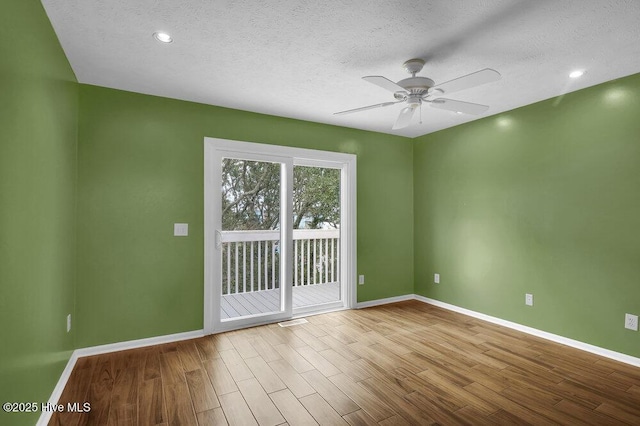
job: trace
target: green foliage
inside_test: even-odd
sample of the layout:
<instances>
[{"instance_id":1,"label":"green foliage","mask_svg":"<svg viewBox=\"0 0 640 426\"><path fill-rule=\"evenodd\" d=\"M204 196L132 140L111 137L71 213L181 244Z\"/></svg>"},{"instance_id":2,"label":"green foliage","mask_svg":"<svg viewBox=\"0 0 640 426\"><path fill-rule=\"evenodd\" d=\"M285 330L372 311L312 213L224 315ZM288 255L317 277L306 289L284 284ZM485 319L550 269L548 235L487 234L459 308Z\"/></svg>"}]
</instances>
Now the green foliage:
<instances>
[{"instance_id":1,"label":"green foliage","mask_svg":"<svg viewBox=\"0 0 640 426\"><path fill-rule=\"evenodd\" d=\"M260 162L231 159L224 159L222 174L222 230L263 230L276 229L279 223L280 207L280 166L275 163Z\"/></svg>"},{"instance_id":2,"label":"green foliage","mask_svg":"<svg viewBox=\"0 0 640 426\"><path fill-rule=\"evenodd\" d=\"M295 166L294 171L293 208L294 219L293 228L299 230L303 219L307 219L305 228L318 229L324 223L328 223L334 227L338 227L340 220L340 170L314 167Z\"/></svg>"},{"instance_id":3,"label":"green foliage","mask_svg":"<svg viewBox=\"0 0 640 426\"><path fill-rule=\"evenodd\" d=\"M280 202L280 165L273 163L228 159L224 159L222 173L222 230L266 230L279 228ZM294 171L293 206L293 229L303 228L319 229L324 222L336 227L340 224L340 170L314 167L295 166Z\"/></svg>"}]
</instances>

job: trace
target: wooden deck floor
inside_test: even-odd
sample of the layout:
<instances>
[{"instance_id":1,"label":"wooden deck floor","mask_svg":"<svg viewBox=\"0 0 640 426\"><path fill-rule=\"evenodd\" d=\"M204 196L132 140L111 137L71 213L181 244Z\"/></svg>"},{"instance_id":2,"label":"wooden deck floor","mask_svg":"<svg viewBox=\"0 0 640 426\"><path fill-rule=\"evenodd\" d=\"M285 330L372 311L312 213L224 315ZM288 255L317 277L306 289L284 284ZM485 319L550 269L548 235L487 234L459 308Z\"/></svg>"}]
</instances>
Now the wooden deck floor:
<instances>
[{"instance_id":1,"label":"wooden deck floor","mask_svg":"<svg viewBox=\"0 0 640 426\"><path fill-rule=\"evenodd\" d=\"M279 310L280 304L280 290L277 289L254 292L226 295L222 296L221 304L222 312L221 319L227 319L254 314L272 312ZM328 283L324 284L319 284L293 287L292 291L293 305L294 308L332 302L340 300L340 287L339 283Z\"/></svg>"},{"instance_id":2,"label":"wooden deck floor","mask_svg":"<svg viewBox=\"0 0 640 426\"><path fill-rule=\"evenodd\" d=\"M640 424L640 369L466 316L414 301L357 310L342 311L308 317L308 323L285 328L274 324L229 332L192 340L78 359L59 403L89 401L92 411L82 414L54 414L50 425L198 425L407 425L514 424L523 425Z\"/></svg>"}]
</instances>

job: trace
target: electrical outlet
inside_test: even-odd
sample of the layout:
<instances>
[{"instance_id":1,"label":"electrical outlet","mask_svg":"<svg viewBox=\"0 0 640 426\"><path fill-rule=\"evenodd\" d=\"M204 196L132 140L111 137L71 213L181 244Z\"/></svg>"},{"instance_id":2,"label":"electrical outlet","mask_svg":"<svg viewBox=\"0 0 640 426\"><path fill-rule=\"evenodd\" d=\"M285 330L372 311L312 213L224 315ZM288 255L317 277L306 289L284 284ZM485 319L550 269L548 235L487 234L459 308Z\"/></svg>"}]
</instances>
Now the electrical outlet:
<instances>
[{"instance_id":1,"label":"electrical outlet","mask_svg":"<svg viewBox=\"0 0 640 426\"><path fill-rule=\"evenodd\" d=\"M70 332L71 328L71 314L69 314L67 315L66 324L67 332Z\"/></svg>"},{"instance_id":2,"label":"electrical outlet","mask_svg":"<svg viewBox=\"0 0 640 426\"><path fill-rule=\"evenodd\" d=\"M434 283L440 283L440 274L436 273L434 275Z\"/></svg>"},{"instance_id":3,"label":"electrical outlet","mask_svg":"<svg viewBox=\"0 0 640 426\"><path fill-rule=\"evenodd\" d=\"M628 329L635 331L638 331L638 315L628 314L629 313L625 314L625 328Z\"/></svg>"},{"instance_id":4,"label":"electrical outlet","mask_svg":"<svg viewBox=\"0 0 640 426\"><path fill-rule=\"evenodd\" d=\"M188 223L174 223L174 236L188 236Z\"/></svg>"},{"instance_id":5,"label":"electrical outlet","mask_svg":"<svg viewBox=\"0 0 640 426\"><path fill-rule=\"evenodd\" d=\"M363 275L359 275L358 283L359 285L363 285L365 282L365 276Z\"/></svg>"},{"instance_id":6,"label":"electrical outlet","mask_svg":"<svg viewBox=\"0 0 640 426\"><path fill-rule=\"evenodd\" d=\"M534 301L533 300L533 294L525 294L525 304L529 306L533 306Z\"/></svg>"}]
</instances>

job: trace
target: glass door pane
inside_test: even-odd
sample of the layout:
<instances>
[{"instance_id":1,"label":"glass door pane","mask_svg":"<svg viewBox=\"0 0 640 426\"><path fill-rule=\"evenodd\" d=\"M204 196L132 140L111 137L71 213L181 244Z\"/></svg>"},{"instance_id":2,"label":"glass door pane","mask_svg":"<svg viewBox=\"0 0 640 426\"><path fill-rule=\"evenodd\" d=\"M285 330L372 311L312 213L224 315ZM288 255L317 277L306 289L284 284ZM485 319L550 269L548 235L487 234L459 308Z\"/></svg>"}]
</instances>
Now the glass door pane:
<instances>
[{"instance_id":1,"label":"glass door pane","mask_svg":"<svg viewBox=\"0 0 640 426\"><path fill-rule=\"evenodd\" d=\"M296 165L293 171L293 290L293 308L304 308L342 301L340 277L340 226L341 208L340 204L341 170L332 168L301 166Z\"/></svg>"},{"instance_id":2,"label":"glass door pane","mask_svg":"<svg viewBox=\"0 0 640 426\"><path fill-rule=\"evenodd\" d=\"M282 232L282 220L284 193L283 182L284 166L281 162L259 161L241 158L223 158L221 166L221 229L219 233L221 265L220 287L220 318L222 322L242 319L255 320L255 318L285 312L285 302L283 289Z\"/></svg>"}]
</instances>

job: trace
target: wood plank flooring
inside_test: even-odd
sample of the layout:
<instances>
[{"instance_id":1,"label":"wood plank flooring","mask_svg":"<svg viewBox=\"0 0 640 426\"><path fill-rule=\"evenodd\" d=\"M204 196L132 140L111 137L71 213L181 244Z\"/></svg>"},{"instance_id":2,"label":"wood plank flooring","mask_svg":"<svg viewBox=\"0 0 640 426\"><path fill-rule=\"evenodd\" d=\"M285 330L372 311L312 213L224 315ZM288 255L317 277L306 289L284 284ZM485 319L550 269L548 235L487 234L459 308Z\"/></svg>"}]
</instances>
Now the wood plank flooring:
<instances>
[{"instance_id":1,"label":"wood plank flooring","mask_svg":"<svg viewBox=\"0 0 640 426\"><path fill-rule=\"evenodd\" d=\"M50 425L383 425L476 424L591 425L640 424L640 369L422 303L411 301L359 310L345 311L308 317L309 323L286 328L270 325L220 334L198 339L78 359L60 402L91 402L91 412L55 414Z\"/></svg>"}]
</instances>

